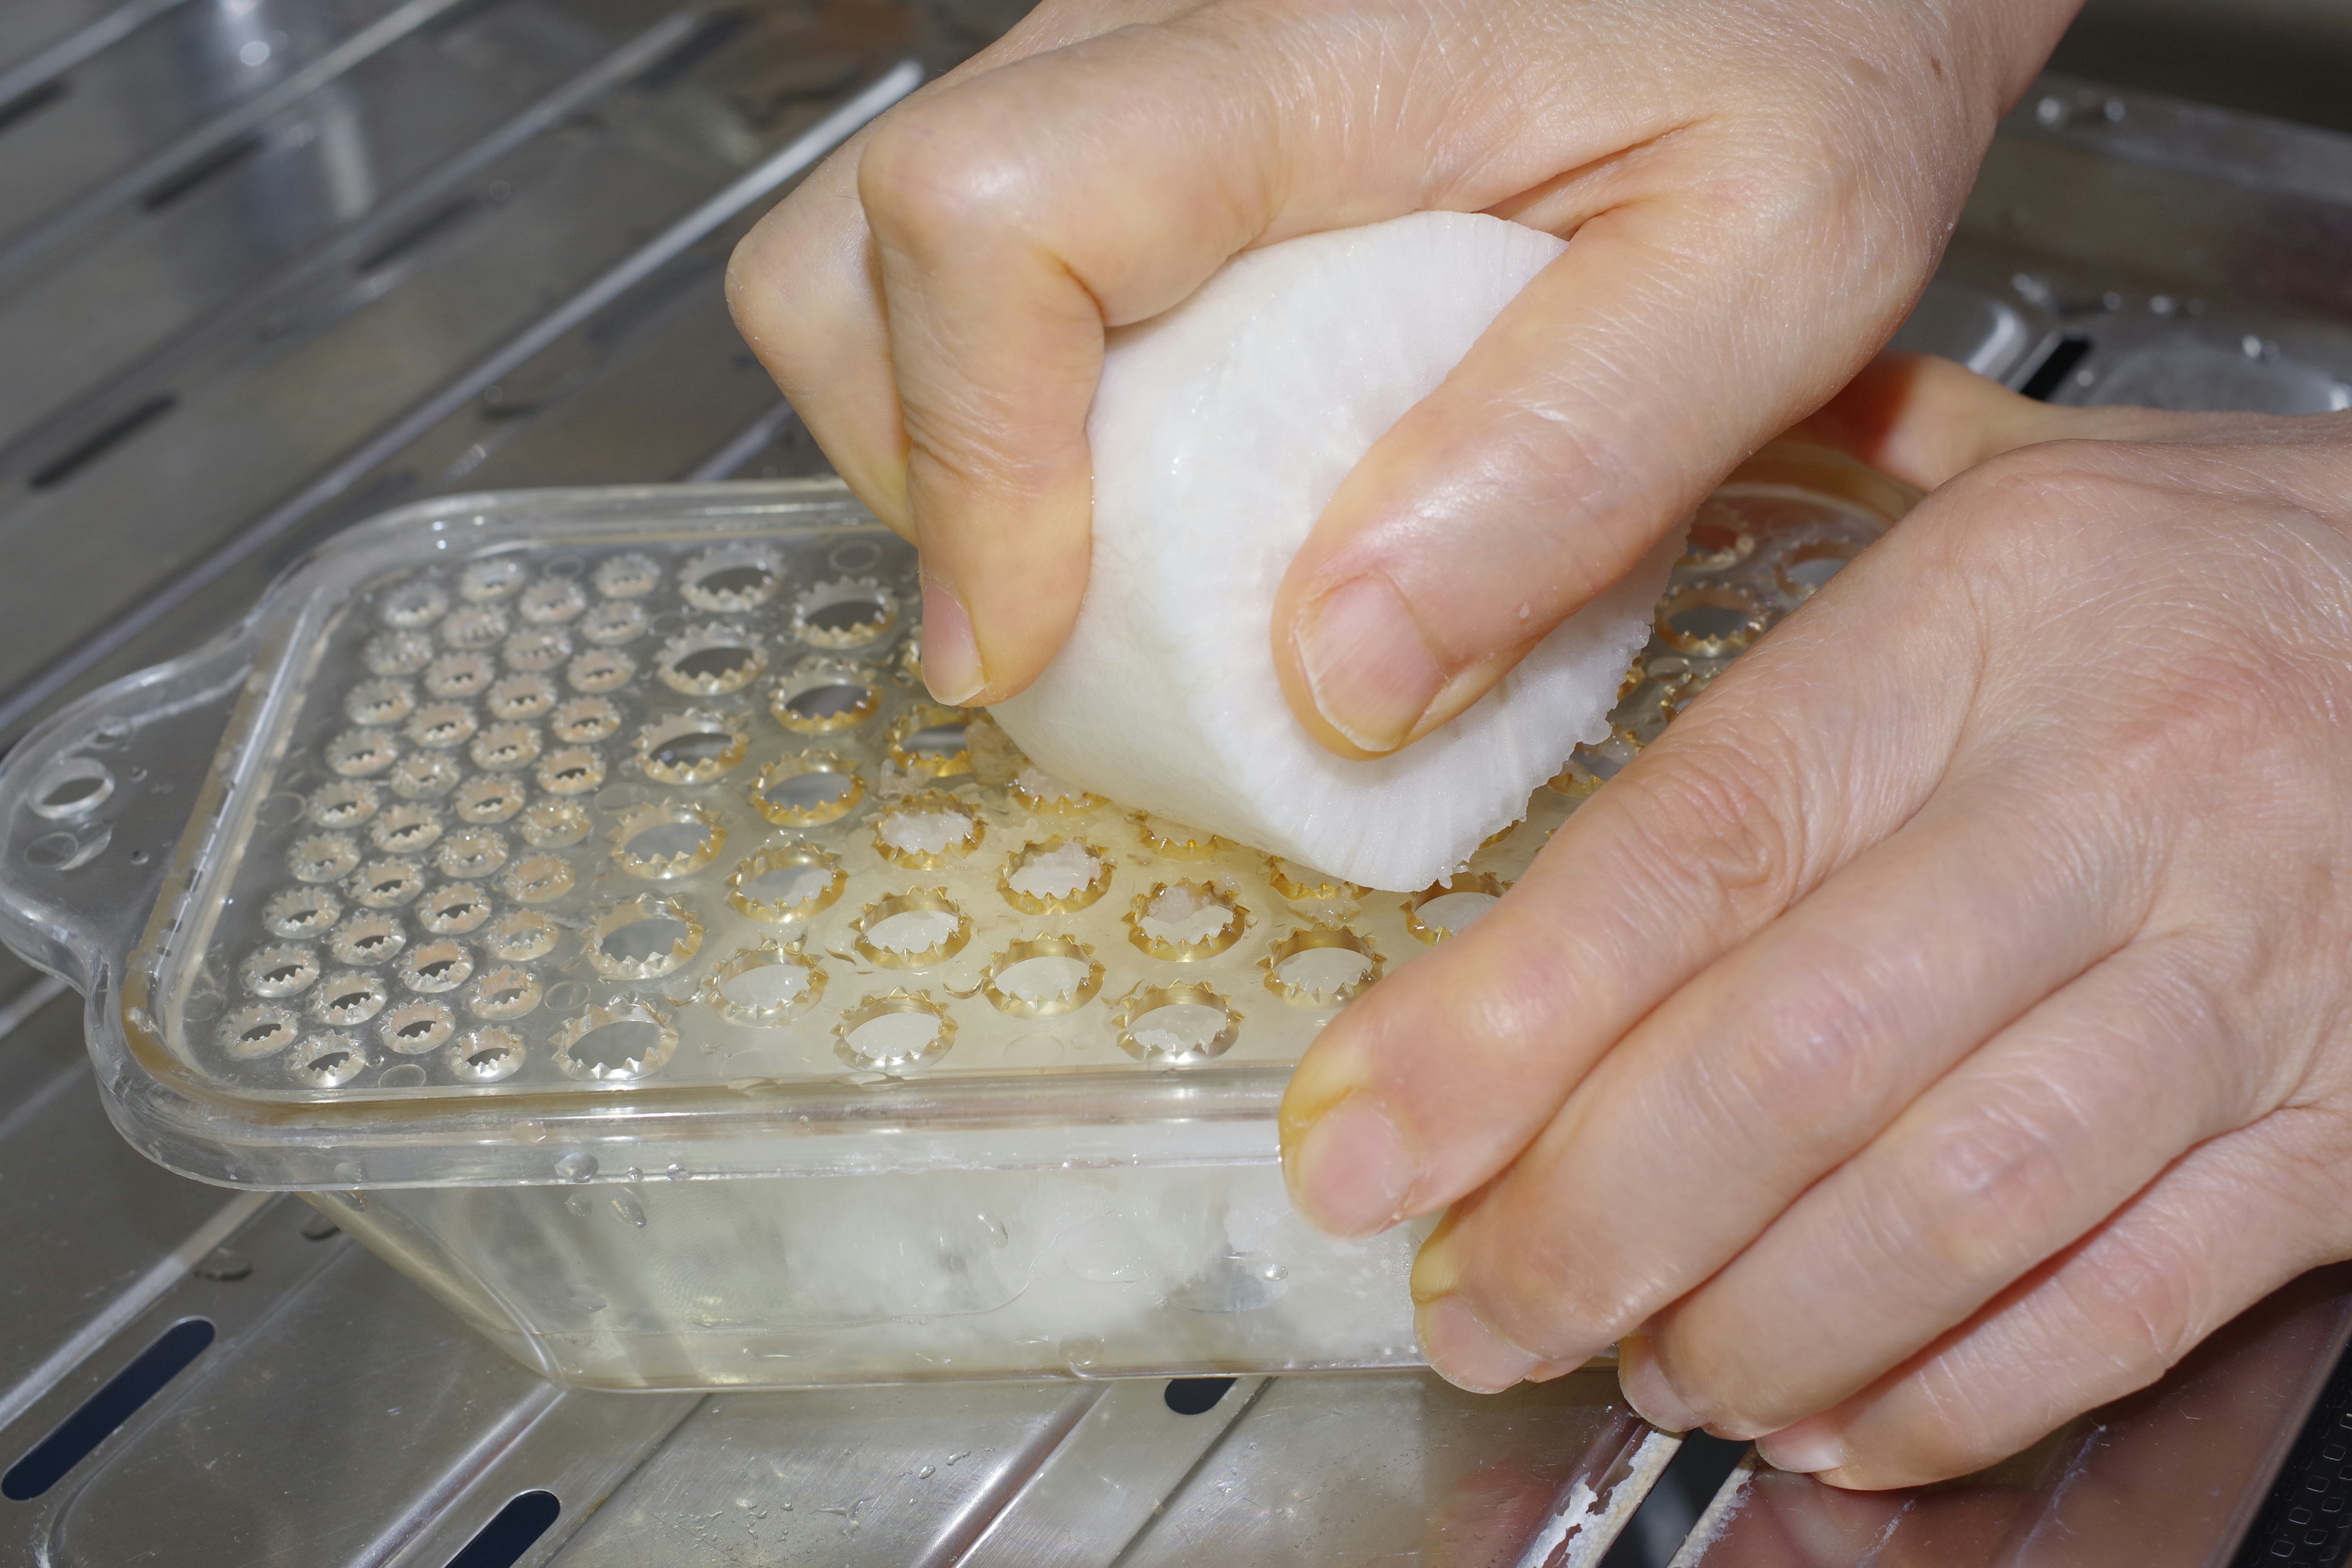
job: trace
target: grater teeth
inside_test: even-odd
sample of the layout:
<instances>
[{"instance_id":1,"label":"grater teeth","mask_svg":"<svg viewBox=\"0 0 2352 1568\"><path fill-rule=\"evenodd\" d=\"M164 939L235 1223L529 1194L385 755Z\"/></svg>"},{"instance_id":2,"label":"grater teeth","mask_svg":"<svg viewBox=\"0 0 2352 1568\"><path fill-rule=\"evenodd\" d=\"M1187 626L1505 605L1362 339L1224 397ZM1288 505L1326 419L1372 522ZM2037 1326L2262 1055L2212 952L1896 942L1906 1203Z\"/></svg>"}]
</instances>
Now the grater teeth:
<instances>
[{"instance_id":1,"label":"grater teeth","mask_svg":"<svg viewBox=\"0 0 2352 1568\"><path fill-rule=\"evenodd\" d=\"M689 708L650 722L640 729L635 747L639 770L656 782L676 785L698 785L719 778L741 763L748 751L751 736L727 714L713 709Z\"/></svg>"},{"instance_id":2,"label":"grater teeth","mask_svg":"<svg viewBox=\"0 0 2352 1568\"><path fill-rule=\"evenodd\" d=\"M754 682L767 668L768 655L757 636L727 623L706 623L672 636L662 646L655 662L654 674L665 686L688 696L714 697L737 692Z\"/></svg>"},{"instance_id":3,"label":"grater teeth","mask_svg":"<svg viewBox=\"0 0 2352 1568\"><path fill-rule=\"evenodd\" d=\"M1132 945L1150 957L1168 962L1189 963L1212 958L1236 945L1255 917L1232 893L1210 881L1182 880L1154 884L1150 889L1135 896L1124 919ZM1149 929L1153 925L1176 928L1175 921L1214 908L1225 912L1223 922L1195 937L1174 936ZM1164 895L1174 895L1193 907L1183 915L1164 916L1155 911Z\"/></svg>"},{"instance_id":4,"label":"grater teeth","mask_svg":"<svg viewBox=\"0 0 2352 1568\"><path fill-rule=\"evenodd\" d=\"M1115 862L1103 849L1084 840L1058 837L1029 844L1008 858L997 882L998 893L1014 909L1027 914L1072 913L1090 907L1103 899L1110 885ZM1033 875L1039 868L1039 863L1066 850L1075 850L1093 864L1091 872L1085 883L1062 890L1045 890L1052 885Z\"/></svg>"},{"instance_id":5,"label":"grater teeth","mask_svg":"<svg viewBox=\"0 0 2352 1568\"><path fill-rule=\"evenodd\" d=\"M739 614L757 609L774 598L783 584L782 561L771 547L746 542L726 544L705 550L689 560L678 574L680 596L696 608L720 614Z\"/></svg>"},{"instance_id":6,"label":"grater teeth","mask_svg":"<svg viewBox=\"0 0 2352 1568\"><path fill-rule=\"evenodd\" d=\"M1415 894L1403 904L1408 932L1423 942L1433 944L1459 932L1461 926L1429 918L1427 911L1441 900L1459 895L1481 900L1489 904L1507 890L1509 884L1491 873L1460 874L1444 882L1437 883ZM1475 911L1483 914L1484 905L1479 905Z\"/></svg>"},{"instance_id":7,"label":"grater teeth","mask_svg":"<svg viewBox=\"0 0 2352 1568\"><path fill-rule=\"evenodd\" d=\"M958 1029L955 1018L926 992L898 990L868 997L844 1013L835 1026L838 1056L851 1066L870 1070L898 1071L935 1062L951 1047ZM911 1028L898 1021L916 1020Z\"/></svg>"},{"instance_id":8,"label":"grater teeth","mask_svg":"<svg viewBox=\"0 0 2352 1568\"><path fill-rule=\"evenodd\" d=\"M737 952L713 970L698 994L703 1004L731 1023L756 1026L773 1026L809 1010L821 999L828 979L824 969L803 954L797 942L788 944L773 937ZM795 989L785 997L740 1000L728 987L745 978L767 974L771 972L793 975Z\"/></svg>"},{"instance_id":9,"label":"grater teeth","mask_svg":"<svg viewBox=\"0 0 2352 1568\"><path fill-rule=\"evenodd\" d=\"M509 1029L493 1026L474 1029L456 1038L444 1049L443 1059L453 1078L461 1082L478 1084L495 1083L513 1076L522 1067L527 1052L520 1036Z\"/></svg>"},{"instance_id":10,"label":"grater teeth","mask_svg":"<svg viewBox=\"0 0 2352 1568\"><path fill-rule=\"evenodd\" d=\"M930 703L918 703L900 714L888 727L884 746L891 761L912 776L940 778L971 773L973 761L966 735L974 715L971 710Z\"/></svg>"},{"instance_id":11,"label":"grater teeth","mask_svg":"<svg viewBox=\"0 0 2352 1568\"><path fill-rule=\"evenodd\" d=\"M939 791L925 791L895 802L876 815L873 829L875 848L885 860L908 869L936 870L971 856L985 837L985 824L978 811L961 800Z\"/></svg>"},{"instance_id":12,"label":"grater teeth","mask_svg":"<svg viewBox=\"0 0 2352 1568\"><path fill-rule=\"evenodd\" d=\"M633 522L603 549L531 539L414 567L363 586L318 645L314 683L258 767L277 773L247 816L247 857L214 927L220 952L192 1053L266 1094L625 1088L649 1076L914 1074L949 1054L971 1071L1184 1068L1245 1047L1253 1064L1286 1062L1336 1008L1482 912L1561 822L1706 689L1738 642L1796 605L1875 535L1830 523L1778 534L1719 506L1701 517L1649 645L1627 669L1608 739L1577 749L1518 826L1495 836L1443 887L1390 896L1098 797L1032 764L976 710L933 702L921 684L917 561L877 530L667 534Z\"/></svg>"},{"instance_id":13,"label":"grater teeth","mask_svg":"<svg viewBox=\"0 0 2352 1568\"><path fill-rule=\"evenodd\" d=\"M750 803L763 818L778 826L807 826L825 824L847 815L866 795L865 781L852 763L830 752L806 752L780 757L761 767L749 793Z\"/></svg>"},{"instance_id":14,"label":"grater teeth","mask_svg":"<svg viewBox=\"0 0 2352 1568\"><path fill-rule=\"evenodd\" d=\"M1016 1017L1034 1018L1057 1016L1076 1010L1094 999L1104 982L1105 970L1091 945L1067 936L1049 935L1014 942L994 956L984 973L981 994L1001 1012ZM1081 966L1077 979L1052 993L1035 993L1013 977L1013 972L1035 960L1062 960Z\"/></svg>"},{"instance_id":15,"label":"grater teeth","mask_svg":"<svg viewBox=\"0 0 2352 1568\"><path fill-rule=\"evenodd\" d=\"M837 857L810 845L789 843L763 847L740 862L726 882L728 900L738 911L764 923L783 924L804 920L832 906L840 897L849 879ZM795 871L806 867L819 872L814 889L790 900L765 898L758 892L759 884L772 873ZM805 886L809 879L795 878L791 886Z\"/></svg>"},{"instance_id":16,"label":"grater teeth","mask_svg":"<svg viewBox=\"0 0 2352 1568\"><path fill-rule=\"evenodd\" d=\"M898 614L898 596L877 580L868 577L846 577L816 583L795 597L790 623L793 636L810 647L835 649L860 647L881 639L895 626Z\"/></svg>"},{"instance_id":17,"label":"grater teeth","mask_svg":"<svg viewBox=\"0 0 2352 1568\"><path fill-rule=\"evenodd\" d=\"M667 802L641 807L624 815L610 834L613 861L626 874L646 879L672 879L690 875L714 861L727 839L726 828L709 809L695 802ZM681 838L680 829L691 831L691 839ZM664 847L675 841L677 847Z\"/></svg>"},{"instance_id":18,"label":"grater teeth","mask_svg":"<svg viewBox=\"0 0 2352 1568\"><path fill-rule=\"evenodd\" d=\"M1119 1046L1132 1057L1161 1065L1181 1066L1204 1061L1224 1054L1238 1039L1243 1018L1230 1001L1204 983L1178 983L1139 987L1124 999L1113 1016ZM1166 1017L1169 1013L1181 1010L1182 1017Z\"/></svg>"},{"instance_id":19,"label":"grater teeth","mask_svg":"<svg viewBox=\"0 0 2352 1568\"><path fill-rule=\"evenodd\" d=\"M1362 899L1370 889L1352 882L1328 877L1284 857L1271 856L1267 858L1267 876L1276 891L1287 902L1348 902Z\"/></svg>"},{"instance_id":20,"label":"grater teeth","mask_svg":"<svg viewBox=\"0 0 2352 1568\"><path fill-rule=\"evenodd\" d=\"M615 1083L637 1080L653 1075L667 1064L678 1043L678 1036L668 1016L638 1000L617 996L564 1021L551 1038L552 1064L567 1077L588 1081ZM648 1028L654 1033L651 1044L608 1058L587 1053L583 1047L605 1029L634 1026L640 1036Z\"/></svg>"},{"instance_id":21,"label":"grater teeth","mask_svg":"<svg viewBox=\"0 0 2352 1568\"><path fill-rule=\"evenodd\" d=\"M1129 814L1144 847L1151 854L1166 858L1190 860L1213 858L1234 847L1222 837L1147 813L1137 812Z\"/></svg>"},{"instance_id":22,"label":"grater teeth","mask_svg":"<svg viewBox=\"0 0 2352 1568\"><path fill-rule=\"evenodd\" d=\"M940 888L889 896L867 906L852 923L856 954L877 967L915 970L931 968L959 954L969 942L973 929L971 919ZM944 934L919 947L907 945L907 939L894 942L885 932L889 926L913 916L923 928L936 931L938 922L919 921L924 915L945 915L950 922Z\"/></svg>"},{"instance_id":23,"label":"grater teeth","mask_svg":"<svg viewBox=\"0 0 2352 1568\"><path fill-rule=\"evenodd\" d=\"M882 693L873 672L853 662L829 658L808 658L774 684L768 707L772 717L785 730L801 734L828 734L853 729L871 719L881 710Z\"/></svg>"},{"instance_id":24,"label":"grater teeth","mask_svg":"<svg viewBox=\"0 0 2352 1568\"><path fill-rule=\"evenodd\" d=\"M673 898L646 894L600 910L591 923L586 937L586 956L593 968L608 979L638 980L658 978L677 971L693 959L703 941L704 929L698 918L686 905ZM652 946L635 957L609 949L611 939L634 926L661 924L676 928L679 933L665 945Z\"/></svg>"},{"instance_id":25,"label":"grater teeth","mask_svg":"<svg viewBox=\"0 0 2352 1568\"><path fill-rule=\"evenodd\" d=\"M1260 963L1266 988L1287 1002L1325 1007L1342 1004L1367 991L1384 971L1382 958L1370 941L1349 927L1318 924L1296 930L1275 942ZM1348 952L1362 959L1361 965L1334 964L1328 975L1311 973L1308 965L1291 963L1302 954L1320 952Z\"/></svg>"}]
</instances>

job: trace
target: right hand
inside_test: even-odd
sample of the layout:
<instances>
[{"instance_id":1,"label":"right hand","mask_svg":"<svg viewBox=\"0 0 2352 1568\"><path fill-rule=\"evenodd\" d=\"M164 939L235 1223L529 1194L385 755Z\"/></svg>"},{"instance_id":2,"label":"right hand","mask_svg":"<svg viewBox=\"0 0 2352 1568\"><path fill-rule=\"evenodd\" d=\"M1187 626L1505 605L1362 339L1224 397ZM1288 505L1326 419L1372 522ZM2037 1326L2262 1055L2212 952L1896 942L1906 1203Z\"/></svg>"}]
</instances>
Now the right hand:
<instances>
[{"instance_id":1,"label":"right hand","mask_svg":"<svg viewBox=\"0 0 2352 1568\"><path fill-rule=\"evenodd\" d=\"M1087 578L1091 470L1085 429L1107 330L1167 310L1240 250L1431 208L1492 212L1573 239L1497 320L1444 384L1381 439L1339 490L1286 575L1273 629L1276 661L1300 721L1341 755L1391 752L1465 709L1562 618L1618 577L1747 453L1825 401L1891 333L1935 265L2001 109L2030 79L2079 0L1492 0L1472 6L1385 0L1049 0L999 43L870 126L768 216L738 249L729 283L737 321L847 482L924 555L926 676L942 701L992 703L1025 687L1067 637Z\"/></svg>"}]
</instances>

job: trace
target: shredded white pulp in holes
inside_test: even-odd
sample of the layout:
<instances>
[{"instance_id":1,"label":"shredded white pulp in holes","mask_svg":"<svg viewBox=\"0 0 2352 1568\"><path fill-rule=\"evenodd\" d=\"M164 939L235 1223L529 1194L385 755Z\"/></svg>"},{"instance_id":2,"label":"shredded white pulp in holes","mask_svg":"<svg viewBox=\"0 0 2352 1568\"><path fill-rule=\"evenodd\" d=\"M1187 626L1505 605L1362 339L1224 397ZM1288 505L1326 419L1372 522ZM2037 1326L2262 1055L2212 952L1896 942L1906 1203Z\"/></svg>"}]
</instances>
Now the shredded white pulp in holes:
<instances>
[{"instance_id":1,"label":"shredded white pulp in holes","mask_svg":"<svg viewBox=\"0 0 2352 1568\"><path fill-rule=\"evenodd\" d=\"M1293 954L1277 965L1277 973L1283 982L1306 991L1329 995L1360 981L1370 968L1370 961L1366 955L1343 947L1310 948Z\"/></svg>"},{"instance_id":2,"label":"shredded white pulp in holes","mask_svg":"<svg viewBox=\"0 0 2352 1568\"><path fill-rule=\"evenodd\" d=\"M1457 935L1487 912L1497 900L1493 895L1475 890L1462 890L1442 894L1419 907L1418 917L1425 926Z\"/></svg>"},{"instance_id":3,"label":"shredded white pulp in holes","mask_svg":"<svg viewBox=\"0 0 2352 1568\"><path fill-rule=\"evenodd\" d=\"M767 1008L786 1005L799 998L809 987L808 974L801 966L792 963L773 963L751 969L726 982L719 989L729 1001L740 1007Z\"/></svg>"},{"instance_id":4,"label":"shredded white pulp in holes","mask_svg":"<svg viewBox=\"0 0 2352 1568\"><path fill-rule=\"evenodd\" d=\"M1055 1002L1076 992L1087 978L1089 965L1077 958L1063 955L1041 955L1024 960L1008 966L995 976L994 983L999 990L1033 1006Z\"/></svg>"},{"instance_id":5,"label":"shredded white pulp in holes","mask_svg":"<svg viewBox=\"0 0 2352 1568\"><path fill-rule=\"evenodd\" d=\"M885 1062L903 1060L919 1056L935 1041L941 1028L939 1019L924 1012L886 1013L855 1028L845 1040L853 1051L871 1061Z\"/></svg>"},{"instance_id":6,"label":"shredded white pulp in holes","mask_svg":"<svg viewBox=\"0 0 2352 1568\"><path fill-rule=\"evenodd\" d=\"M952 936L959 923L957 915L948 910L911 910L888 916L868 928L866 934L869 943L885 951L902 953L922 952L944 943Z\"/></svg>"},{"instance_id":7,"label":"shredded white pulp in holes","mask_svg":"<svg viewBox=\"0 0 2352 1568\"><path fill-rule=\"evenodd\" d=\"M1224 931L1234 916L1232 909L1194 884L1180 883L1162 891L1148 903L1138 923L1147 936L1181 945L1203 942Z\"/></svg>"},{"instance_id":8,"label":"shredded white pulp in holes","mask_svg":"<svg viewBox=\"0 0 2352 1568\"><path fill-rule=\"evenodd\" d=\"M1297 860L1283 857L1274 857L1274 867L1276 871L1302 887L1314 889L1336 879L1320 871Z\"/></svg>"},{"instance_id":9,"label":"shredded white pulp in holes","mask_svg":"<svg viewBox=\"0 0 2352 1568\"><path fill-rule=\"evenodd\" d=\"M1083 845L1068 842L1050 851L1032 856L1007 879L1013 890L1033 898L1069 898L1092 884L1101 870L1100 859Z\"/></svg>"},{"instance_id":10,"label":"shredded white pulp in holes","mask_svg":"<svg viewBox=\"0 0 2352 1568\"><path fill-rule=\"evenodd\" d=\"M1181 1054L1206 1047L1228 1021L1225 1015L1218 1009L1200 1003L1174 1003L1153 1009L1136 1023L1129 1032L1136 1042L1149 1049L1171 1054Z\"/></svg>"},{"instance_id":11,"label":"shredded white pulp in holes","mask_svg":"<svg viewBox=\"0 0 2352 1568\"><path fill-rule=\"evenodd\" d=\"M1086 792L1065 784L1033 764L1021 770L1015 781L1019 789L1030 798L1045 805L1066 805L1083 800Z\"/></svg>"},{"instance_id":12,"label":"shredded white pulp in holes","mask_svg":"<svg viewBox=\"0 0 2352 1568\"><path fill-rule=\"evenodd\" d=\"M833 878L831 871L824 867L814 865L800 865L775 868L764 873L753 879L748 890L758 900L789 908L809 900L823 892Z\"/></svg>"},{"instance_id":13,"label":"shredded white pulp in holes","mask_svg":"<svg viewBox=\"0 0 2352 1568\"><path fill-rule=\"evenodd\" d=\"M883 842L900 853L936 854L968 841L973 833L974 821L961 813L944 810L893 810L883 815L878 830Z\"/></svg>"}]
</instances>

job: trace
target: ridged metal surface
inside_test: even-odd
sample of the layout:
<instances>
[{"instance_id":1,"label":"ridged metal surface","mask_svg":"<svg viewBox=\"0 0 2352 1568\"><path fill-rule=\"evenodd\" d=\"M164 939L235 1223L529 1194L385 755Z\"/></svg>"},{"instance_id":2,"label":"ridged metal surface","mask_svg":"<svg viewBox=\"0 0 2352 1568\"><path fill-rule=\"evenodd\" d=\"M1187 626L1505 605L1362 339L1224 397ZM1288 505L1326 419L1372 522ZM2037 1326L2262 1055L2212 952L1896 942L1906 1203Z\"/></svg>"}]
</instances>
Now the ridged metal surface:
<instances>
[{"instance_id":1,"label":"ridged metal surface","mask_svg":"<svg viewBox=\"0 0 2352 1568\"><path fill-rule=\"evenodd\" d=\"M982 0L755 5L714 12L621 0L16 0L0 21L0 739L91 682L182 651L237 616L283 563L330 531L393 502L465 489L814 472L822 460L733 335L716 286L729 247L803 162L885 99L898 61L934 73L1008 24L1017 7ZM0 960L0 1468L15 1465L178 1322L212 1324L205 1350L41 1496L0 1502L0 1564L447 1564L519 1495L548 1492L558 1514L516 1562L571 1564L1596 1563L1670 1457L1594 1373L1483 1402L1419 1374L1241 1382L1188 1415L1160 1384L999 1384L695 1397L584 1395L541 1384L298 1203L202 1189L146 1164L104 1125L79 1044L79 1002ZM2352 142L2054 79L2014 115L1910 340L2063 399L2324 408L2352 388ZM1735 1474L1682 1560L1882 1561L1885 1544L1932 1563L2038 1561L2123 1518L2135 1563L2207 1563L2235 1552L2350 1322L2342 1277L2324 1273L2252 1315L2159 1388L2076 1426L1984 1482L1914 1499L1846 1500L1793 1478ZM1700 1511L1695 1444L1617 1544L1612 1563L1657 1568Z\"/></svg>"}]
</instances>

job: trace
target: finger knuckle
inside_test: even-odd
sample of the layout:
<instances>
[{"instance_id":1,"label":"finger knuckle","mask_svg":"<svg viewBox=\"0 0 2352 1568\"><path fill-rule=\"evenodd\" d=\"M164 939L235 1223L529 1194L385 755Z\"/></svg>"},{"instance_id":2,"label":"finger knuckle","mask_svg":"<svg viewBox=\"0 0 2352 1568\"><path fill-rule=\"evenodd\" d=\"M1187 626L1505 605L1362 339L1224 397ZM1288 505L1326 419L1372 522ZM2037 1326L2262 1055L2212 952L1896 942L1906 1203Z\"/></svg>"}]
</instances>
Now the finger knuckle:
<instances>
[{"instance_id":1,"label":"finger knuckle","mask_svg":"<svg viewBox=\"0 0 2352 1568\"><path fill-rule=\"evenodd\" d=\"M2114 1397L2151 1382L2180 1359L2201 1338L2207 1314L2202 1302L2201 1269L2167 1241L2153 1237L2127 1239L2111 1235L2074 1266L2062 1269L2053 1281L2065 1315L2074 1321L2070 1337L2082 1353L2097 1361L2084 1374L2096 1383L2098 1397Z\"/></svg>"},{"instance_id":2,"label":"finger knuckle","mask_svg":"<svg viewBox=\"0 0 2352 1568\"><path fill-rule=\"evenodd\" d=\"M951 97L905 106L877 124L859 162L858 187L869 225L880 243L920 259L938 258L970 245L975 233L1002 219L1024 165L1004 139L984 135L968 124Z\"/></svg>"},{"instance_id":3,"label":"finger knuckle","mask_svg":"<svg viewBox=\"0 0 2352 1568\"><path fill-rule=\"evenodd\" d=\"M1768 977L1748 993L1740 1017L1691 1054L1684 1076L1673 1087L1679 1111L1725 1144L1757 1158L1778 1161L1792 1141L1811 1149L1850 1149L1880 1121L1891 1082L1885 1062L1888 1042L1902 1037L1900 1011L1890 995L1855 964L1826 957L1822 962L1786 964L1787 977Z\"/></svg>"},{"instance_id":4,"label":"finger knuckle","mask_svg":"<svg viewBox=\"0 0 2352 1568\"><path fill-rule=\"evenodd\" d=\"M1787 736L1749 715L1738 726L1717 725L1715 734L1696 734L1655 757L1652 768L1633 770L1623 778L1625 816L1645 879L1675 886L1707 916L1769 917L1787 906L1801 885L1806 863L1807 802L1801 782L1807 772Z\"/></svg>"},{"instance_id":5,"label":"finger knuckle","mask_svg":"<svg viewBox=\"0 0 2352 1568\"><path fill-rule=\"evenodd\" d=\"M1959 1292L1971 1300L2008 1280L2036 1260L2042 1219L2068 1190L2069 1120L2046 1109L1994 1103L1969 1107L1902 1142L1872 1190L1877 1194L1878 1230L1918 1289L1939 1299Z\"/></svg>"}]
</instances>

